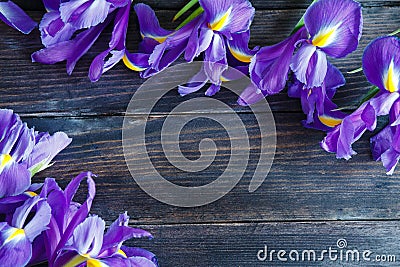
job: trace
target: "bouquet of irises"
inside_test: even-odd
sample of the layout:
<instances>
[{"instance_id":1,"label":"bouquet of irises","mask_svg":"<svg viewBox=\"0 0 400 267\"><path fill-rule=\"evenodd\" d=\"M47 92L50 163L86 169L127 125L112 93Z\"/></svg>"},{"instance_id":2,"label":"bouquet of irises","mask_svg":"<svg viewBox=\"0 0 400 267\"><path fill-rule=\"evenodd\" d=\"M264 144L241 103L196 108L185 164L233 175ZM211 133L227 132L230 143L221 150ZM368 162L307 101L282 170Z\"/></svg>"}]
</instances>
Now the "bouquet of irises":
<instances>
[{"instance_id":1,"label":"bouquet of irises","mask_svg":"<svg viewBox=\"0 0 400 267\"><path fill-rule=\"evenodd\" d=\"M39 132L27 126L13 111L2 109L0 113L0 266L11 267L33 265L47 261L49 266L144 266L153 267L157 266L157 260L154 254L144 249L123 246L123 242L132 238L152 238L151 234L146 231L129 227L129 217L125 212L105 231L105 221L96 215L88 215L95 195L95 175L89 172L83 172L71 181L63 191L54 178L46 178L42 184L31 184L31 178L37 173L51 166L53 158L73 141L64 132L58 132L52 135L46 132ZM73 199L81 183L86 178L88 191L85 203L77 203Z\"/></svg>"}]
</instances>

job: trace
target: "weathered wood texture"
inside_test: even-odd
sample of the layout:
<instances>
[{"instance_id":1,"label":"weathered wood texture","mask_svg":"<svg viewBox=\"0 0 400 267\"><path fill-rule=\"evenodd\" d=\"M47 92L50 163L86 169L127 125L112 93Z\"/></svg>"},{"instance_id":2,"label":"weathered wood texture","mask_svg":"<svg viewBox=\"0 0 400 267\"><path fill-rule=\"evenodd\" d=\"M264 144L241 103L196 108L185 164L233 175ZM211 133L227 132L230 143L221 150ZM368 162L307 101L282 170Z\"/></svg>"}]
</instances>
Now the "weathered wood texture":
<instances>
[{"instance_id":1,"label":"weathered wood texture","mask_svg":"<svg viewBox=\"0 0 400 267\"><path fill-rule=\"evenodd\" d=\"M0 43L0 108L11 108L22 115L24 120L41 131L64 131L74 139L73 143L57 157L53 167L37 175L35 182L49 176L57 178L62 186L80 172L89 170L97 174L97 193L92 211L100 215L109 223L125 210L131 215L131 224L151 231L155 238L151 240L132 240L129 244L148 248L158 255L161 266L280 266L281 262L259 262L256 253L266 245L271 249L321 250L336 246L336 241L341 238L347 239L349 249L370 250L377 255L396 255L399 262L400 173L386 177L382 165L371 160L368 134L354 146L359 154L347 162L321 150L318 143L324 137L323 133L302 128L299 122L304 119L298 99L291 99L284 93L269 98L268 102L274 112L277 130L277 149L274 163L266 180L256 192L249 194L248 187L260 154L260 132L249 109L235 105L236 97L224 89L216 97L237 112L247 128L251 147L251 156L244 176L235 188L223 198L211 204L196 208L177 208L156 201L141 190L131 176L124 160L121 131L124 114L130 100L144 80L120 64L108 72L96 83L91 83L86 75L91 61L97 54L105 49L110 37L110 28L105 32L91 50L79 62L72 76L66 75L64 63L49 66L31 63L30 54L41 48L38 29L27 37L1 24L2 39ZM147 123L147 148L157 170L170 181L180 185L195 186L206 184L217 178L226 167L230 154L230 141L225 131L217 124L205 119L187 125L179 134L182 152L188 159L197 159L200 155L198 145L203 138L210 138L216 141L218 152L215 160L209 168L196 174L188 174L178 170L168 162L162 150L160 135L165 116L177 105L191 98L202 96L202 92L181 99L176 91L171 91L155 107L149 120L145 121L142 114L136 114L135 121L140 124ZM273 44L286 37L311 1L273 1L257 0L251 2L258 9L252 28L251 46ZM371 40L396 30L400 24L400 1L363 0L364 34L358 50L347 58L331 60L344 72L360 67L362 51ZM360 98L370 87L361 73L345 75L348 83L338 91L335 101L341 106L355 105ZM143 1L156 8L162 25L171 29L177 26L169 21L185 1L181 0L157 1ZM388 266L377 262L343 262L326 260L322 262L290 262L290 266L339 266ZM127 44L129 50L134 51L139 43L138 27L132 11ZM20 1L14 1L26 8L35 20L39 21L43 13L39 1ZM147 169L138 169L137 175L148 173Z\"/></svg>"},{"instance_id":2,"label":"weathered wood texture","mask_svg":"<svg viewBox=\"0 0 400 267\"><path fill-rule=\"evenodd\" d=\"M240 116L249 130L252 153L245 175L234 190L218 201L202 207L189 209L173 207L160 203L141 191L131 177L124 160L121 138L122 117L82 118L28 119L29 125L38 125L37 130L66 131L75 141L58 157L55 167L37 175L39 177L54 176L64 184L80 172L90 170L98 175L96 179L98 190L93 211L101 215L109 221L116 217L121 211L127 210L135 223L144 224L245 221L325 220L398 219L400 212L400 185L399 174L387 177L380 164L372 161L369 150L368 139L364 137L355 147L358 155L348 162L336 160L334 155L324 153L317 143L324 137L322 133L304 129L298 124L303 115L293 114L276 114L278 144L274 164L264 184L254 193L248 193L248 186L259 158L259 134L252 115L244 114ZM229 140L224 130L208 121L188 125L181 133L181 145L182 153L192 159L199 157L198 144L204 138L216 139L219 152L213 164L204 171L189 175L169 164L162 150L160 139L161 128L165 117L153 117L147 123L148 130L147 137L148 150L158 171L170 181L181 185L196 186L209 183L221 174L228 162L230 153ZM145 174L150 170L138 169L137 175ZM145 123L139 116L136 123Z\"/></svg>"},{"instance_id":3,"label":"weathered wood texture","mask_svg":"<svg viewBox=\"0 0 400 267\"><path fill-rule=\"evenodd\" d=\"M149 226L145 228L156 234L157 238L150 241L131 242L132 244L146 247L150 249L156 247L155 251L164 260L165 266L294 266L302 267L307 266L397 266L399 246L398 237L400 230L398 222L278 222L280 223L215 224L172 225L158 226ZM260 261L257 256L259 250L264 250L267 245L268 256L265 261ZM288 261L284 262L277 260L277 254L279 250L285 250ZM299 260L290 260L288 253L293 250L299 252ZM314 250L316 254L316 262L312 256L308 261L308 254L304 254L304 262L302 255L304 251ZM322 250L329 250L329 247L333 251L331 255L334 260L329 259L328 253L321 257ZM371 251L369 261L363 260L362 253L367 250ZM340 249L337 245L338 240L347 242L347 248ZM348 250L360 254L360 261L354 255L354 260ZM273 249L273 263L268 259ZM377 262L382 259L386 259L386 262ZM396 262L393 262L393 256L396 256ZM293 258L297 254L292 254ZM263 252L260 257L264 256Z\"/></svg>"}]
</instances>

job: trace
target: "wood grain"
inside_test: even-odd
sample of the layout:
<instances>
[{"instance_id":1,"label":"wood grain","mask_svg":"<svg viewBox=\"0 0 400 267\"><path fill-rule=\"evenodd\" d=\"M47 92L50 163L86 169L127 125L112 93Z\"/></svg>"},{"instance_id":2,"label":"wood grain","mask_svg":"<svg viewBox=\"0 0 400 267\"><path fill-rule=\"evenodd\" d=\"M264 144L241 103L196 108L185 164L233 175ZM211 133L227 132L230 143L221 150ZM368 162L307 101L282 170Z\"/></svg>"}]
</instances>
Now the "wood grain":
<instances>
[{"instance_id":1,"label":"wood grain","mask_svg":"<svg viewBox=\"0 0 400 267\"><path fill-rule=\"evenodd\" d=\"M378 163L372 161L367 138L363 138L354 148L359 154L349 161L336 160L334 156L323 151L317 143L324 137L322 133L303 129L299 123L303 116L294 114L275 114L278 140L276 156L271 170L262 186L254 193L248 193L248 186L258 161L260 140L254 117L250 114L242 114L241 117L248 129L250 137L251 156L244 176L235 189L218 201L203 207L189 209L173 207L159 202L150 197L141 190L133 180L126 166L121 145L121 133L122 117L82 118L26 119L30 125L36 125L37 130L65 131L74 139L73 144L57 157L55 166L37 176L37 182L49 175L58 178L62 185L78 173L89 170L97 174L97 194L93 211L110 220L126 209L131 215L133 222L140 224L185 223L206 222L214 223L244 221L327 220L398 219L400 214L400 177L398 173L392 176L385 176L383 167ZM149 154L158 172L170 181L180 185L197 186L208 183L217 178L226 167L229 160L230 143L223 129L205 120L186 126L180 134L182 153L188 158L193 160L199 157L198 145L200 140L207 138L215 139L219 150L216 158L210 167L199 173L186 173L178 170L170 164L163 153L160 141L160 134L164 116L157 116L148 120L146 141ZM137 175L146 174L150 170L137 168ZM136 123L145 123L139 116Z\"/></svg>"},{"instance_id":2,"label":"wood grain","mask_svg":"<svg viewBox=\"0 0 400 267\"><path fill-rule=\"evenodd\" d=\"M134 240L130 244L137 245L150 249L158 255L164 266L185 266L189 265L202 266L324 266L398 266L399 250L398 236L400 232L398 222L383 222L296 222L233 224L206 224L149 226L145 227L154 234L154 240ZM277 250L287 250L286 258L291 250L297 250L301 253L305 250L315 250L319 255L323 249L328 250L330 246L332 250L337 250L338 259L334 261L328 260L328 254L324 255L324 261L307 261L307 256L305 256L306 261L294 261L282 262L277 259ZM350 253L346 261L347 250L356 250L361 253L367 250L371 250L370 262L361 260L353 262ZM269 251L276 250L272 261L258 261L257 254L259 250L263 250L266 245ZM397 260L395 263L375 261L376 256L382 256L395 255ZM346 239L347 247L343 249L339 249L336 244L339 239ZM340 250L345 254L340 262Z\"/></svg>"}]
</instances>

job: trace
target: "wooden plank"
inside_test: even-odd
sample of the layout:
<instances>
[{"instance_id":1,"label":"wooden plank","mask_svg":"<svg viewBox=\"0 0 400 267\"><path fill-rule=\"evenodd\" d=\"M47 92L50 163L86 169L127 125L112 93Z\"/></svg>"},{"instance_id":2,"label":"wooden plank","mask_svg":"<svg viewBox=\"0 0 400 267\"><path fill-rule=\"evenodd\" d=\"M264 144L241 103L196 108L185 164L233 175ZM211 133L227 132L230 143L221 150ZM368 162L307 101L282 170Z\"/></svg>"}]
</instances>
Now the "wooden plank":
<instances>
[{"instance_id":1,"label":"wooden plank","mask_svg":"<svg viewBox=\"0 0 400 267\"><path fill-rule=\"evenodd\" d=\"M35 181L40 181L46 176L57 177L63 186L74 176L83 171L91 171L97 174L97 193L93 211L110 220L126 210L132 215L132 221L141 224L215 222L298 220L351 220L374 219L397 219L400 213L400 175L398 171L392 176L386 176L383 167L378 163L372 161L367 138L363 138L354 148L359 154L350 161L336 160L335 156L322 151L318 144L323 137L323 133L303 129L299 123L303 116L294 114L275 114L278 140L276 156L271 170L266 180L256 192L249 194L248 187L259 157L259 133L255 125L254 117L248 113L240 115L248 129L250 137L251 155L245 174L236 187L228 195L213 203L202 207L189 209L174 207L161 203L144 193L132 179L125 163L121 143L121 133L122 117L76 118L44 118L26 119L30 125L36 125L36 130L65 131L75 140L58 158L55 166L36 176ZM213 164L203 172L189 174L178 170L167 162L160 144L160 134L164 117L153 117L147 124L147 148L158 171L168 180L181 185L196 186L209 183L218 177L225 169L230 155L230 143L224 131L214 124L200 121L194 124L188 124L180 134L182 154L193 160L199 157L198 144L201 139L210 138L216 140L219 151ZM139 169L136 174L146 174L149 170ZM145 123L139 116L136 123Z\"/></svg>"},{"instance_id":2,"label":"wooden plank","mask_svg":"<svg viewBox=\"0 0 400 267\"><path fill-rule=\"evenodd\" d=\"M104 75L98 83L90 83L87 77L87 72L91 61L97 54L105 49L104 45L108 44L109 33L102 36L98 44L80 61L71 77L66 74L64 63L49 66L36 63L31 63L30 54L41 47L37 31L27 37L9 28L1 23L0 28L4 35L0 44L0 61L2 66L0 70L0 92L2 96L0 107L13 107L18 113L56 116L63 115L123 114L129 101L136 90L145 81L138 77L138 74L130 71L120 64ZM333 60L343 73L358 68L361 63L362 50L372 39L395 30L395 26L388 26L386 22L391 20L391 25L400 25L399 8L372 8L364 10L365 22L365 33L358 50L346 59ZM253 36L252 45L269 44L278 42L284 38L301 15L301 10L258 11L252 30ZM340 106L347 106L356 103L364 93L368 91L369 86L362 73L350 75L346 74L347 85L339 90L335 99ZM301 112L298 99L289 99L284 93L268 98L273 111L280 111ZM172 91L164 99L163 103L153 112L158 113L169 112L172 107L185 100L179 97L177 91ZM237 98L226 92L222 92L217 95L218 99L222 100L239 112L247 112L248 108L243 108L235 104ZM138 33L131 33L127 42L133 52L139 41ZM173 13L162 10L162 21L166 21ZM130 32L136 32L135 21L131 20ZM40 13L33 13L36 19L40 18ZM204 90L196 95L203 95Z\"/></svg>"},{"instance_id":3,"label":"wooden plank","mask_svg":"<svg viewBox=\"0 0 400 267\"><path fill-rule=\"evenodd\" d=\"M152 251L157 255L161 266L283 266L398 266L399 258L399 240L400 228L397 221L378 222L317 222L313 223L299 222L276 223L222 224L165 225L145 226L154 236L154 240L132 240L127 243L136 246L144 247ZM267 245L267 257L266 261L260 261L257 256L260 250L264 250ZM285 250L287 261L280 261L277 256L278 250ZM292 260L288 257L292 250L299 252L299 260L296 260L296 252L292 252ZM312 256L308 259L308 251L312 254L313 250L316 254L316 261ZM329 256L329 252L325 252L321 258L322 250L329 251L331 247L331 260ZM262 260L265 253L261 252L259 256ZM360 261L356 261L358 253ZM272 251L272 261L269 259ZM387 262L377 262L383 259ZM339 247L336 243L340 240ZM346 240L347 246L343 247ZM371 261L364 260L363 253L366 259Z\"/></svg>"}]
</instances>

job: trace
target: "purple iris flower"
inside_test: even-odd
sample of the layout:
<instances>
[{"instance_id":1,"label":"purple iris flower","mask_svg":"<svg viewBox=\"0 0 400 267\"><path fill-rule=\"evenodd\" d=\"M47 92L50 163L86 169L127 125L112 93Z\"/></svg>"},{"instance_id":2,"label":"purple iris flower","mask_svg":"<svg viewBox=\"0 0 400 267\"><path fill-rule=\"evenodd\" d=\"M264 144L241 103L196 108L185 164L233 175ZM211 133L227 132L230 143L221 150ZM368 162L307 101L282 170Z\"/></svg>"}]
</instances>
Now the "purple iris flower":
<instances>
[{"instance_id":1,"label":"purple iris flower","mask_svg":"<svg viewBox=\"0 0 400 267\"><path fill-rule=\"evenodd\" d=\"M321 86L326 76L328 67L326 55L335 58L341 58L346 56L357 49L358 44L362 34L362 27L363 23L362 18L361 6L358 2L351 0L319 0L308 8L304 17L304 23L310 38L300 41L301 46L292 59L290 66L299 81L303 83L309 88Z\"/></svg>"},{"instance_id":2,"label":"purple iris flower","mask_svg":"<svg viewBox=\"0 0 400 267\"><path fill-rule=\"evenodd\" d=\"M54 265L57 266L79 266L84 263L88 266L119 266L123 267L138 266L158 267L156 257L150 252L139 249L126 249L122 247L122 243L127 240L133 238L139 238L143 237L152 238L151 234L146 231L129 227L128 224L129 217L125 214L120 215L118 219L111 225L104 235L105 226L105 222L97 216L91 216L87 218L80 224L76 227L71 238L63 250L59 254Z\"/></svg>"},{"instance_id":3,"label":"purple iris flower","mask_svg":"<svg viewBox=\"0 0 400 267\"><path fill-rule=\"evenodd\" d=\"M161 27L154 11L147 5L141 3L135 5L135 11L138 17L140 28L140 33L143 39L139 46L139 51L136 53L131 53L127 52L124 61L125 65L132 70L141 72L140 75L143 78L147 78L161 71L166 68L180 57L184 52L188 44L193 29L199 27L198 25L202 17L198 17L180 29L175 31L166 30Z\"/></svg>"},{"instance_id":4,"label":"purple iris flower","mask_svg":"<svg viewBox=\"0 0 400 267\"><path fill-rule=\"evenodd\" d=\"M50 220L51 214L51 210L45 199L35 196L35 197L28 199L21 207L17 208L12 218L11 222L0 222L0 260L1 266L7 267L24 266L28 263L32 255L32 244L37 237L44 231L45 231ZM33 211L34 215L28 220Z\"/></svg>"},{"instance_id":5,"label":"purple iris flower","mask_svg":"<svg viewBox=\"0 0 400 267\"><path fill-rule=\"evenodd\" d=\"M397 132L397 127L399 120L399 111L400 65L400 40L395 37L385 37L374 40L366 49L363 56L363 66L364 72L368 80L380 89L380 92L374 97L360 106L356 111L349 115L340 123L330 131L322 142L321 145L326 151L336 153L337 157L348 159L355 153L352 148L352 144L359 139L366 130L372 131L376 129L377 121L377 117L390 114L390 125L371 140L374 158L382 161L388 172L388 174L392 174L399 158L399 148Z\"/></svg>"},{"instance_id":6,"label":"purple iris flower","mask_svg":"<svg viewBox=\"0 0 400 267\"><path fill-rule=\"evenodd\" d=\"M247 105L252 104L260 100L267 95L277 94L284 89L288 77L289 69L292 70L297 80L302 84L304 88L315 88L322 87L330 67L327 60L327 55L336 58L340 58L344 57L356 49L362 32L362 16L360 4L352 0L319 0L310 6L307 10L304 16L304 26L285 40L278 44L261 48L257 54L252 58L250 66L250 76L257 89L250 87L243 92L238 102L241 105Z\"/></svg>"},{"instance_id":7,"label":"purple iris flower","mask_svg":"<svg viewBox=\"0 0 400 267\"><path fill-rule=\"evenodd\" d=\"M65 133L58 132L51 136L49 133L40 133L31 129L24 123L23 123L18 115L14 114L12 110L4 109L0 111L0 198L19 195L30 188L31 184L31 177L37 173L43 170L51 165L51 160L72 141Z\"/></svg>"},{"instance_id":8,"label":"purple iris flower","mask_svg":"<svg viewBox=\"0 0 400 267\"><path fill-rule=\"evenodd\" d=\"M48 0L43 2L49 12L44 15L39 27L41 34L42 42L45 48L32 54L32 61L47 64L53 64L63 61L67 61L67 74L71 74L77 62L93 45L107 25L114 21L114 27L108 49L98 55L93 61L89 70L89 77L92 82L99 80L102 74L110 69L118 63L123 57L125 53L125 44L131 4L131 0L74 0L66 2L53 0ZM110 58L106 59L110 54ZM74 36L77 31L79 32Z\"/></svg>"},{"instance_id":9,"label":"purple iris flower","mask_svg":"<svg viewBox=\"0 0 400 267\"><path fill-rule=\"evenodd\" d=\"M212 95L219 91L221 80L230 60L237 65L248 65L255 51L248 49L249 29L255 12L249 1L245 0L213 1L207 0L199 0L205 12L177 31L169 31L161 28L153 10L145 4L137 4L135 8L139 21L141 33L143 40L139 48L139 52L133 54L127 53L124 62L130 69L141 72L141 77L146 78L151 76L166 68L175 61L183 54L186 61L191 62L197 57L204 53L204 61L209 64L204 64L203 72L194 79L202 78L205 82L210 81L213 85L205 94ZM196 91L202 87L195 86L194 88L181 89L181 95Z\"/></svg>"},{"instance_id":10,"label":"purple iris flower","mask_svg":"<svg viewBox=\"0 0 400 267\"><path fill-rule=\"evenodd\" d=\"M20 7L11 1L6 1L8 2L0 2L0 20L1 20L11 27L25 34L28 34L36 27L37 23L30 18Z\"/></svg>"},{"instance_id":11,"label":"purple iris flower","mask_svg":"<svg viewBox=\"0 0 400 267\"><path fill-rule=\"evenodd\" d=\"M178 87L178 91L182 97L183 96L198 91L207 83L211 83L211 86L206 90L205 95L212 96L218 92L222 83L239 79L248 74L249 70L249 62L258 50L258 46L252 50L248 48L248 43L250 39L250 32L249 30L242 33L237 33L231 34L232 38L231 40L227 40L226 44L227 50L225 57L225 59L217 62L209 61L206 54L205 54L202 68L199 73L194 76L187 84ZM228 65L232 67L230 70ZM252 83L249 87L253 87Z\"/></svg>"},{"instance_id":12,"label":"purple iris flower","mask_svg":"<svg viewBox=\"0 0 400 267\"><path fill-rule=\"evenodd\" d=\"M54 264L56 257L63 248L72 235L76 227L85 220L89 213L95 194L95 184L93 178L93 174L89 172L83 172L71 181L63 192L54 179L48 178L45 181L40 196L46 199L52 210L51 214L52 214L50 222L47 229L44 234L43 242L46 249L46 255L41 255L41 257L47 258L49 262L49 266L59 266ZM72 201L81 183L86 178L88 186L88 191L86 199L82 204Z\"/></svg>"},{"instance_id":13,"label":"purple iris flower","mask_svg":"<svg viewBox=\"0 0 400 267\"><path fill-rule=\"evenodd\" d=\"M193 31L186 50L185 59L190 62L204 52L203 62L207 62L204 65L204 71L208 80L212 83L211 87L206 91L206 95L211 96L218 92L223 80L223 73L228 69L228 54L232 55L235 60L249 64L252 56L256 53L248 49L248 42L250 38L249 30L255 13L255 10L249 1L245 0L216 1L208 0L199 0L200 5L204 8L203 20L200 24L198 30L197 28Z\"/></svg>"}]
</instances>

